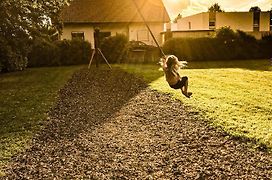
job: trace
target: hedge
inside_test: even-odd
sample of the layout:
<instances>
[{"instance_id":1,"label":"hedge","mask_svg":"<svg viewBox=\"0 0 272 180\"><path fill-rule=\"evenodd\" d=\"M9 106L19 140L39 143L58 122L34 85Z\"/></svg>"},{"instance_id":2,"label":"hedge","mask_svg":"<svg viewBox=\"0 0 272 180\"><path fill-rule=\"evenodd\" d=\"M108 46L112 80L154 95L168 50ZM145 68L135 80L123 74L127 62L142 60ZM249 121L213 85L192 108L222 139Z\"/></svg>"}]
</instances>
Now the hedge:
<instances>
[{"instance_id":1,"label":"hedge","mask_svg":"<svg viewBox=\"0 0 272 180\"><path fill-rule=\"evenodd\" d=\"M27 65L27 59L26 57L27 47L21 48L17 48L17 46L13 44L8 44L8 40L7 42L4 38L0 37L0 72L4 72L19 71L25 69ZM20 44L19 41L17 41L18 45Z\"/></svg>"},{"instance_id":2,"label":"hedge","mask_svg":"<svg viewBox=\"0 0 272 180\"><path fill-rule=\"evenodd\" d=\"M119 63L124 61L126 57L127 51L128 40L127 36L120 34L115 35L117 36L111 36L104 39L101 44L101 50L106 58L109 62L110 63Z\"/></svg>"},{"instance_id":3,"label":"hedge","mask_svg":"<svg viewBox=\"0 0 272 180\"><path fill-rule=\"evenodd\" d=\"M271 49L272 41L270 37L265 37L261 40L257 40L252 36L248 35L241 31L234 32L228 28L224 28L218 33L216 38L172 38L165 42L163 48L166 54L174 54L180 59L191 61L219 60L233 60L252 59L271 58L272 56Z\"/></svg>"},{"instance_id":4,"label":"hedge","mask_svg":"<svg viewBox=\"0 0 272 180\"><path fill-rule=\"evenodd\" d=\"M224 60L247 59L270 58L269 51L270 53L268 42L258 41L254 43L245 42L236 40L232 41L221 41L220 39L212 38L201 38L197 39L181 38L173 38L164 43L163 48L166 54L172 54L176 55L180 59L185 59L189 61L194 61L217 60Z\"/></svg>"},{"instance_id":5,"label":"hedge","mask_svg":"<svg viewBox=\"0 0 272 180\"><path fill-rule=\"evenodd\" d=\"M32 51L28 54L29 67L55 66L68 65L86 64L89 62L91 54L91 44L86 41L78 40L70 40L56 41L52 42L41 39L35 39L33 43Z\"/></svg>"}]
</instances>

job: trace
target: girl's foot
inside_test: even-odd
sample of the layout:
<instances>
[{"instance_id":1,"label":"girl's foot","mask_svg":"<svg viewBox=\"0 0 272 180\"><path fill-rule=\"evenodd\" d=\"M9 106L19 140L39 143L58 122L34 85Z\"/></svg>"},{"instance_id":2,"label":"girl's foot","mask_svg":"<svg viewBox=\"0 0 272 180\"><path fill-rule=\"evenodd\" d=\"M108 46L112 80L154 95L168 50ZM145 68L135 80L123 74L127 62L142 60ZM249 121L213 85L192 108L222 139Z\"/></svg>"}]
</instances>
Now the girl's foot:
<instances>
[{"instance_id":1,"label":"girl's foot","mask_svg":"<svg viewBox=\"0 0 272 180\"><path fill-rule=\"evenodd\" d=\"M190 98L192 94L192 92L186 92L188 93L182 92L182 94L188 98Z\"/></svg>"}]
</instances>

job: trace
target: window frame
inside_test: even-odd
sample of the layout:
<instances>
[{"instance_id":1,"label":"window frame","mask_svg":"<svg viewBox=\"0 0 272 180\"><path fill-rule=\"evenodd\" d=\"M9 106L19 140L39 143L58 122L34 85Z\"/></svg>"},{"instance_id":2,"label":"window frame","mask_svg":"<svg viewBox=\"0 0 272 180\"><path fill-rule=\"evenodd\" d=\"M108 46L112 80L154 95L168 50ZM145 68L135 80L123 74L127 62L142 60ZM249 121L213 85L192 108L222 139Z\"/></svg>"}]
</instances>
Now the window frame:
<instances>
[{"instance_id":1,"label":"window frame","mask_svg":"<svg viewBox=\"0 0 272 180\"><path fill-rule=\"evenodd\" d=\"M71 39L73 40L77 39L82 40L84 41L85 39L85 32L83 31L72 31L71 34Z\"/></svg>"}]
</instances>

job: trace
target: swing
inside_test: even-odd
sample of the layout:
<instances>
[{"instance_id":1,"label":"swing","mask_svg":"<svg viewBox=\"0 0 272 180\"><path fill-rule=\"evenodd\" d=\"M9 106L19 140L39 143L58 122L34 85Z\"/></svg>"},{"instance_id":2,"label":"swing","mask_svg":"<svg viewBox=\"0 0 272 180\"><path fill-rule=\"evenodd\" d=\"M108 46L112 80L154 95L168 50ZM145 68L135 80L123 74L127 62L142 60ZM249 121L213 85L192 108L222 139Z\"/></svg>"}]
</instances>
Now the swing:
<instances>
[{"instance_id":1,"label":"swing","mask_svg":"<svg viewBox=\"0 0 272 180\"><path fill-rule=\"evenodd\" d=\"M144 23L151 35L158 48L159 48L162 56L163 56L160 60L159 64L163 65L161 64L167 63L167 61L169 58L176 59L180 62L177 64L181 67L185 67L187 64L187 62L185 61L179 61L176 56L172 55L170 55L166 56L159 44L150 28L145 19L141 11L136 2L136 0L132 0L136 8ZM182 79L178 81L178 83L174 86L172 86L169 84L171 88L177 89L176 86L181 89L183 95L184 95L188 98L190 98L192 94L191 92L187 92L188 84L188 77L182 77Z\"/></svg>"},{"instance_id":2,"label":"swing","mask_svg":"<svg viewBox=\"0 0 272 180\"><path fill-rule=\"evenodd\" d=\"M132 0L136 8L144 23L151 35L156 45L159 49L162 56L162 58L160 60L159 64L163 63L162 62L162 59L167 59L167 57L171 56L175 56L173 55L165 55L164 51L163 50L159 44L153 33L150 28L145 19L139 7L136 2L136 0ZM187 61L179 61L181 66L181 67L185 67L187 65Z\"/></svg>"},{"instance_id":3,"label":"swing","mask_svg":"<svg viewBox=\"0 0 272 180\"><path fill-rule=\"evenodd\" d=\"M166 57L165 53L164 53L162 48L160 46L154 35L146 21L142 13L141 12L140 8L139 7L136 2L136 0L132 0L136 8L144 23L151 35L158 48L159 48L162 56L165 57Z\"/></svg>"}]
</instances>

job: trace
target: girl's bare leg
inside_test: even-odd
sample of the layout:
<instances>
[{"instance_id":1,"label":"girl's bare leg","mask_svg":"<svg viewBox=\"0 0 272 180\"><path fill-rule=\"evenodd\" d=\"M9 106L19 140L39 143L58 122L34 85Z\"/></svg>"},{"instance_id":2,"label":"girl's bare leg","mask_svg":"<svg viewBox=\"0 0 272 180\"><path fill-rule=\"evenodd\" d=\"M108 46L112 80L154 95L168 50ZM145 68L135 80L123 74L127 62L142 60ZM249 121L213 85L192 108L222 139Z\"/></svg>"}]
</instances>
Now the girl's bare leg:
<instances>
[{"instance_id":1,"label":"girl's bare leg","mask_svg":"<svg viewBox=\"0 0 272 180\"><path fill-rule=\"evenodd\" d=\"M186 85L181 88L182 94L189 98L191 98L189 97L193 94L190 92L188 92L188 79L185 84Z\"/></svg>"}]
</instances>

